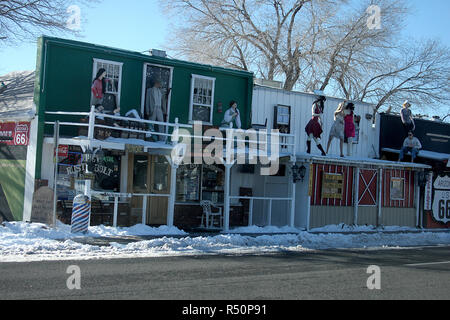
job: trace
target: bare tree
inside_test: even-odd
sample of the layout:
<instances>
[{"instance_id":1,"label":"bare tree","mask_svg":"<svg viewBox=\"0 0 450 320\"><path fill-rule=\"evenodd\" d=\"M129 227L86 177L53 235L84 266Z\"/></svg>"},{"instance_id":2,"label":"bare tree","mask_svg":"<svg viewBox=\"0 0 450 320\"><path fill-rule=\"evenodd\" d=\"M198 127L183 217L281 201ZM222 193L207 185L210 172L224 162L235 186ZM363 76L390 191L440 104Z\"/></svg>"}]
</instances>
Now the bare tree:
<instances>
[{"instance_id":1,"label":"bare tree","mask_svg":"<svg viewBox=\"0 0 450 320\"><path fill-rule=\"evenodd\" d=\"M33 39L45 32L53 33L58 32L74 34L78 34L77 21L73 21L82 18L78 16L77 5L87 5L97 1L77 0L0 0L0 45L12 44L20 41Z\"/></svg>"},{"instance_id":2,"label":"bare tree","mask_svg":"<svg viewBox=\"0 0 450 320\"><path fill-rule=\"evenodd\" d=\"M418 104L445 103L450 99L447 90L449 75L449 50L434 40L424 44L406 43L400 38L403 22L410 9L405 0L365 0L356 5L354 1L338 0L164 0L163 5L169 13L177 17L174 36L169 47L178 54L192 60L255 72L256 76L271 80L283 80L285 90L297 89L307 91L319 89L336 94L344 98L372 102L377 110L388 103L400 105L399 101L409 99ZM369 26L371 14L367 9L374 4L380 9L380 26Z\"/></svg>"}]
</instances>

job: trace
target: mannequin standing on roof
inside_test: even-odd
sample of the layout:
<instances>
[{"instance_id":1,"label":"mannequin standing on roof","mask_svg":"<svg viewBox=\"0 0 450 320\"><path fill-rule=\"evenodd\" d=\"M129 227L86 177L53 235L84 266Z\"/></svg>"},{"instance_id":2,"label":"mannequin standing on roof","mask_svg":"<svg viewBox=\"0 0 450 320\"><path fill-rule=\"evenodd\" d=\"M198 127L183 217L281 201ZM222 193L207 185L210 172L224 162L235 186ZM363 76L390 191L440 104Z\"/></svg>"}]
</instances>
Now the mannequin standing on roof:
<instances>
[{"instance_id":1,"label":"mannequin standing on roof","mask_svg":"<svg viewBox=\"0 0 450 320\"><path fill-rule=\"evenodd\" d=\"M321 134L323 133L321 116L324 111L324 103L327 99L323 96L322 96L314 102L312 106L312 119L310 120L305 128L307 135L307 153L311 153L311 142L313 138L318 148L321 152L323 156L327 156L321 144Z\"/></svg>"},{"instance_id":2,"label":"mannequin standing on roof","mask_svg":"<svg viewBox=\"0 0 450 320\"><path fill-rule=\"evenodd\" d=\"M347 152L348 156L352 156L354 138L356 137L356 131L354 111L355 107L353 103L349 102L346 106L344 112L345 113L344 122L345 129L344 130L345 134L345 138L347 138Z\"/></svg>"},{"instance_id":3,"label":"mannequin standing on roof","mask_svg":"<svg viewBox=\"0 0 450 320\"><path fill-rule=\"evenodd\" d=\"M403 107L400 113L403 126L405 133L406 136L410 132L414 132L415 130L415 124L412 113L410 109L411 105L408 101L404 101Z\"/></svg>"},{"instance_id":4,"label":"mannequin standing on roof","mask_svg":"<svg viewBox=\"0 0 450 320\"><path fill-rule=\"evenodd\" d=\"M327 149L327 153L328 153L331 146L331 144L334 138L336 138L340 140L340 156L344 158L343 148L345 136L344 130L345 130L344 120L345 114L344 109L346 105L346 101L339 103L338 107L334 113L334 122L332 127L330 131Z\"/></svg>"}]
</instances>

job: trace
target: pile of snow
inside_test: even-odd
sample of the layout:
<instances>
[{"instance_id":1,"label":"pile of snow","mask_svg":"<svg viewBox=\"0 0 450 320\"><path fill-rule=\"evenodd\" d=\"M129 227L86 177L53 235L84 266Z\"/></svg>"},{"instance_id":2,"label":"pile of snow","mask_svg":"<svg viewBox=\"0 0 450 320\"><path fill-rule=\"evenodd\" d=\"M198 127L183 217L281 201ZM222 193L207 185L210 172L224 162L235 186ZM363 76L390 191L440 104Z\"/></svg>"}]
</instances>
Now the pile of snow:
<instances>
[{"instance_id":1,"label":"pile of snow","mask_svg":"<svg viewBox=\"0 0 450 320\"><path fill-rule=\"evenodd\" d=\"M241 227L235 228L227 232L227 233L236 234L271 234L292 233L299 233L303 231L299 229L287 226L283 227L270 226L262 227L255 226L252 226L248 227Z\"/></svg>"},{"instance_id":2,"label":"pile of snow","mask_svg":"<svg viewBox=\"0 0 450 320\"><path fill-rule=\"evenodd\" d=\"M311 228L310 232L328 232L332 233L347 232L375 232L379 231L390 232L405 232L418 231L418 229L409 227L390 226L380 227L376 227L371 225L367 226L354 226L343 224L337 225L329 225L324 227L312 229Z\"/></svg>"},{"instance_id":3,"label":"pile of snow","mask_svg":"<svg viewBox=\"0 0 450 320\"><path fill-rule=\"evenodd\" d=\"M214 236L192 237L174 237L166 236L156 239L134 242L127 244L112 243L108 246L101 246L82 244L75 242L68 226L60 225L58 230L45 229L43 225L19 223L6 223L4 227L0 227L0 262L40 261L53 260L75 260L173 256L220 254L261 254L285 252L297 252L336 248L348 249L361 248L390 248L432 245L450 245L450 232L433 233L429 232L392 234L380 233L366 234L320 233L314 234L298 230L288 234L267 234L252 237L247 235L231 234L223 234ZM88 236L127 236L145 232L149 235L154 235L158 232L177 232L179 236L186 233L177 229L164 227L156 229L144 226L137 226L132 228L118 228L96 227L90 228ZM244 229L247 233L250 230L263 232L258 228ZM277 228L276 233L286 228ZM267 233L268 228L262 228Z\"/></svg>"}]
</instances>

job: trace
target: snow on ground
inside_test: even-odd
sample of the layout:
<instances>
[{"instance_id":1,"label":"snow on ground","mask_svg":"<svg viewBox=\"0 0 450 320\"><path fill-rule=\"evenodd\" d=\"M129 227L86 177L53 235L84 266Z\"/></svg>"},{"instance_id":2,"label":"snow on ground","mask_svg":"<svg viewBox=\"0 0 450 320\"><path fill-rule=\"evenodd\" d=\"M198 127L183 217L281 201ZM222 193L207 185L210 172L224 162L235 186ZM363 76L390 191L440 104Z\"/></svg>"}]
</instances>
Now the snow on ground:
<instances>
[{"instance_id":1,"label":"snow on ground","mask_svg":"<svg viewBox=\"0 0 450 320\"><path fill-rule=\"evenodd\" d=\"M102 246L83 244L73 241L82 235L71 235L69 226L59 224L56 230L46 228L43 224L7 223L0 227L0 262L21 262L55 260L76 260L175 256L221 254L262 254L284 252L297 252L336 248L392 248L431 245L450 245L450 232L394 233L349 234L337 233L310 233L288 227L282 228L270 227L262 228L254 227L237 229L244 233L255 233L253 236L229 233L212 236L191 237L177 228L162 227L156 228L140 225L130 228L91 227L86 237L120 237L144 235L157 236L171 234L156 239L134 242L127 244L112 243L108 246ZM342 230L342 226L330 226L322 230ZM402 228L393 228L393 231L398 231Z\"/></svg>"}]
</instances>

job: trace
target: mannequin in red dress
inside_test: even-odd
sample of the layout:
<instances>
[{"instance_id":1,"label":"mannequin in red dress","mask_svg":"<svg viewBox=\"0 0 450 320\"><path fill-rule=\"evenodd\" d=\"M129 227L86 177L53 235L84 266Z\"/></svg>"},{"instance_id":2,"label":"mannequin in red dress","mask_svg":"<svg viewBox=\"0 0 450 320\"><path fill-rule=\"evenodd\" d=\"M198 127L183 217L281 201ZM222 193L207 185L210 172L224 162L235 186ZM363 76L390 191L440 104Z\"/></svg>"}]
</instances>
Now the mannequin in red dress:
<instances>
[{"instance_id":1,"label":"mannequin in red dress","mask_svg":"<svg viewBox=\"0 0 450 320\"><path fill-rule=\"evenodd\" d=\"M322 126L321 116L324 111L324 103L327 99L323 96L322 96L313 103L312 110L312 119L310 120L305 128L307 135L307 153L311 153L311 142L313 138L318 148L322 152L322 156L327 156L321 144L321 134L323 133Z\"/></svg>"}]
</instances>

